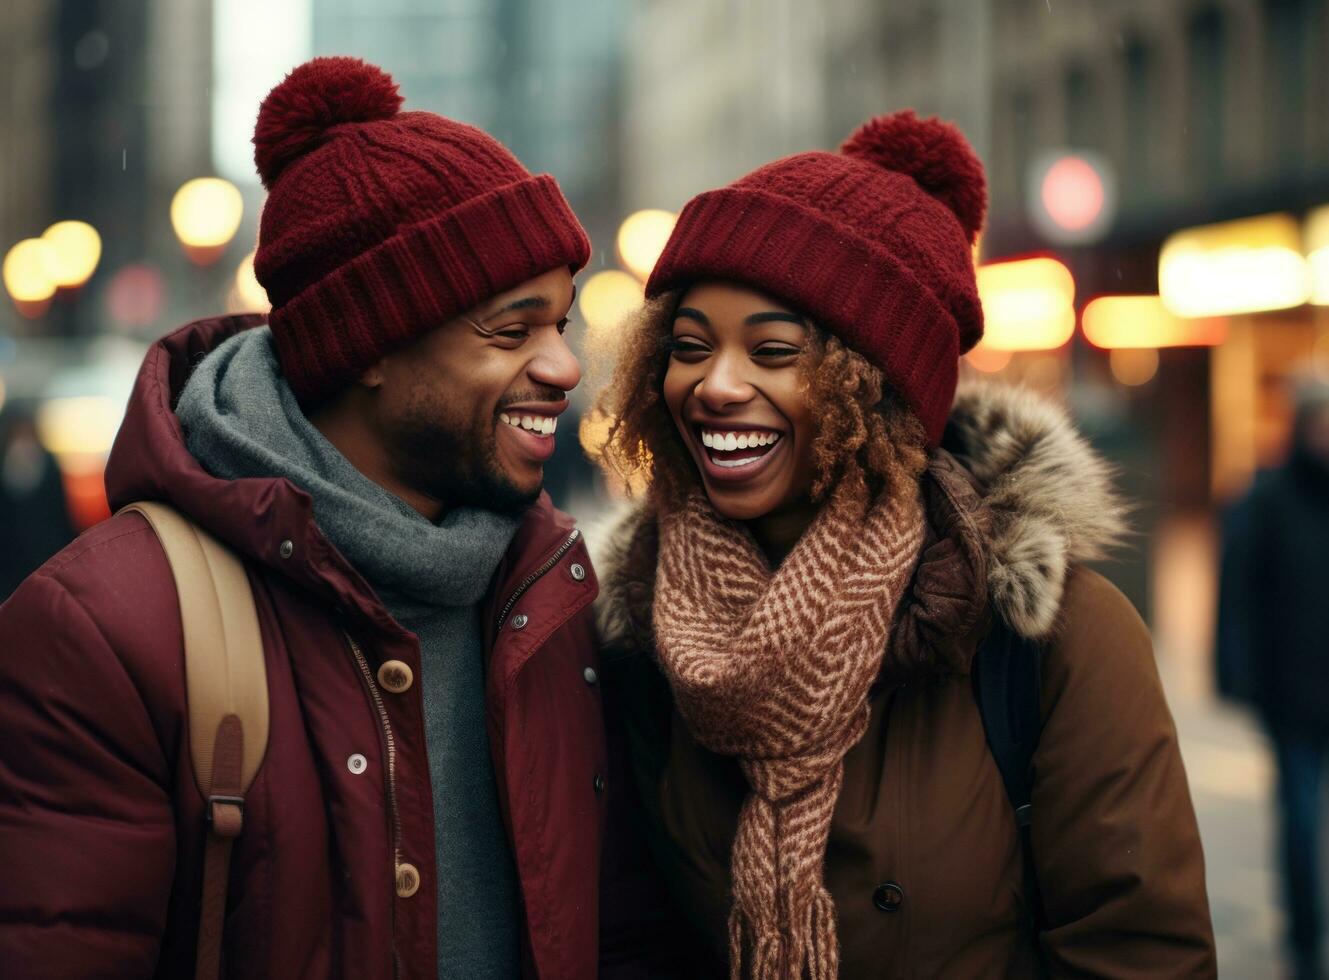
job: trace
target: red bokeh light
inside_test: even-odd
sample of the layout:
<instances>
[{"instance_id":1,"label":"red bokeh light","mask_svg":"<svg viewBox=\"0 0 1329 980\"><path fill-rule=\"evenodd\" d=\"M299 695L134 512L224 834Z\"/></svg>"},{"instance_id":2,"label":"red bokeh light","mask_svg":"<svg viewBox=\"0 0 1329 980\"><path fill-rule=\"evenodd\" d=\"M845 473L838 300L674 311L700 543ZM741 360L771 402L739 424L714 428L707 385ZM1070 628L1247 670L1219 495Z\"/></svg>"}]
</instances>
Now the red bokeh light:
<instances>
[{"instance_id":1,"label":"red bokeh light","mask_svg":"<svg viewBox=\"0 0 1329 980\"><path fill-rule=\"evenodd\" d=\"M1068 155L1056 161L1046 172L1041 187L1041 198L1047 214L1056 225L1068 231L1080 231L1092 225L1102 214L1105 202L1105 191L1102 178L1094 166L1082 158Z\"/></svg>"},{"instance_id":2,"label":"red bokeh light","mask_svg":"<svg viewBox=\"0 0 1329 980\"><path fill-rule=\"evenodd\" d=\"M108 286L106 296L107 311L118 325L129 328L143 328L151 326L162 315L166 300L166 284L160 272L152 266L140 264L126 266L116 272Z\"/></svg>"}]
</instances>

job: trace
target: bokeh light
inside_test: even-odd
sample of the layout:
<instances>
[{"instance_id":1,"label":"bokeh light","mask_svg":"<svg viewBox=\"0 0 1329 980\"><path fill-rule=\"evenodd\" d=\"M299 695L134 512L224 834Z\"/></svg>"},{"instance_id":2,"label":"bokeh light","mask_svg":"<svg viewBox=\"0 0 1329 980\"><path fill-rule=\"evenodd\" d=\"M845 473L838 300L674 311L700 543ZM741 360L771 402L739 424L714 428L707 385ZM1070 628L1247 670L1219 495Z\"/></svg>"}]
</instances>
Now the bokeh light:
<instances>
[{"instance_id":1,"label":"bokeh light","mask_svg":"<svg viewBox=\"0 0 1329 980\"><path fill-rule=\"evenodd\" d=\"M151 327L162 315L166 302L166 283L160 272L148 264L132 264L124 267L117 271L108 284L104 298L107 314L116 325L122 328L133 330Z\"/></svg>"},{"instance_id":2,"label":"bokeh light","mask_svg":"<svg viewBox=\"0 0 1329 980\"><path fill-rule=\"evenodd\" d=\"M586 344L590 352L601 355L611 352L616 345L618 329L624 318L643 303L644 291L641 282L625 272L618 270L604 270L594 274L580 288L578 301L579 309L587 324Z\"/></svg>"},{"instance_id":3,"label":"bokeh light","mask_svg":"<svg viewBox=\"0 0 1329 980\"><path fill-rule=\"evenodd\" d=\"M985 328L983 343L989 350L1006 351L1050 350L1061 347L1072 338L1076 320L1074 307L1075 289L1074 280L1066 266L1052 257L1042 256L983 265L977 271L978 288L984 312Z\"/></svg>"},{"instance_id":4,"label":"bokeh light","mask_svg":"<svg viewBox=\"0 0 1329 980\"><path fill-rule=\"evenodd\" d=\"M1311 289L1309 266L1301 251L1301 228L1289 214L1273 214L1183 230L1168 237L1162 245L1159 262L1159 292L1169 311L1183 317L1219 316L1275 310L1298 306L1309 300Z\"/></svg>"},{"instance_id":5,"label":"bokeh light","mask_svg":"<svg viewBox=\"0 0 1329 980\"><path fill-rule=\"evenodd\" d=\"M981 342L965 356L966 362L979 371L985 373L995 373L1003 370L1012 362L1013 355L1011 351L994 349Z\"/></svg>"},{"instance_id":6,"label":"bokeh light","mask_svg":"<svg viewBox=\"0 0 1329 980\"><path fill-rule=\"evenodd\" d=\"M237 232L243 216L243 199L239 190L231 183L220 178L211 177L189 180L177 191L171 203L170 213L173 229L191 260L203 266L217 260Z\"/></svg>"},{"instance_id":7,"label":"bokeh light","mask_svg":"<svg viewBox=\"0 0 1329 980\"><path fill-rule=\"evenodd\" d=\"M5 288L20 309L46 303L54 294L58 286L56 279L56 261L53 248L49 242L38 238L28 238L20 241L11 248L4 258L2 274Z\"/></svg>"},{"instance_id":8,"label":"bokeh light","mask_svg":"<svg viewBox=\"0 0 1329 980\"><path fill-rule=\"evenodd\" d=\"M677 220L677 216L671 212L657 209L648 209L635 212L622 223L617 236L618 254L623 264L641 281L647 280L667 242Z\"/></svg>"},{"instance_id":9,"label":"bokeh light","mask_svg":"<svg viewBox=\"0 0 1329 980\"><path fill-rule=\"evenodd\" d=\"M42 239L51 245L52 274L58 288L77 288L87 282L96 270L102 254L102 243L100 235L89 223L75 220L66 220L53 224L43 233Z\"/></svg>"},{"instance_id":10,"label":"bokeh light","mask_svg":"<svg viewBox=\"0 0 1329 980\"><path fill-rule=\"evenodd\" d=\"M1109 353L1109 367L1114 378L1123 385L1130 387L1145 385L1157 375L1159 364L1159 354L1155 348L1116 348Z\"/></svg>"},{"instance_id":11,"label":"bokeh light","mask_svg":"<svg viewBox=\"0 0 1329 980\"><path fill-rule=\"evenodd\" d=\"M256 278L254 270L255 252L250 252L242 260L236 270L226 304L228 313L267 312L272 308L266 291Z\"/></svg>"},{"instance_id":12,"label":"bokeh light","mask_svg":"<svg viewBox=\"0 0 1329 980\"><path fill-rule=\"evenodd\" d=\"M1214 346L1223 342L1227 333L1227 324L1224 318L1183 318L1170 313L1158 295L1112 295L1095 298L1087 304L1082 314L1082 325L1086 340L1102 349L1196 346Z\"/></svg>"},{"instance_id":13,"label":"bokeh light","mask_svg":"<svg viewBox=\"0 0 1329 980\"><path fill-rule=\"evenodd\" d=\"M1068 231L1079 231L1088 227L1101 216L1105 201L1105 192L1102 177L1091 163L1079 156L1065 156L1051 165L1044 176L1041 188L1041 198L1049 218L1060 227Z\"/></svg>"}]
</instances>

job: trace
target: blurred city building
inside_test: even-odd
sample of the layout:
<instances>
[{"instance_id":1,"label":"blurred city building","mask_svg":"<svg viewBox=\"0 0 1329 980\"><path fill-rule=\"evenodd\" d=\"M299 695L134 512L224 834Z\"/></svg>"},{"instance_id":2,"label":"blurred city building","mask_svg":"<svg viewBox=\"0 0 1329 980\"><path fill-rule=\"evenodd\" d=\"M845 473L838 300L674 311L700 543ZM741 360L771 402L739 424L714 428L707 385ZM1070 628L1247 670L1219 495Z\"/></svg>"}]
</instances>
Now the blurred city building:
<instances>
[{"instance_id":1,"label":"blurred city building","mask_svg":"<svg viewBox=\"0 0 1329 980\"><path fill-rule=\"evenodd\" d=\"M372 6L348 0L149 0L145 2L17 0L0 13L0 242L8 301L0 303L0 408L7 400L18 418L35 418L43 448L58 462L75 530L107 515L100 474L146 343L179 324L199 316L266 309L266 297L253 276L252 259L263 195L253 167L250 139L260 99L290 68L316 54L350 54L381 65L398 80L408 109L428 109L484 127L506 142L534 172L553 172L597 241L611 240L620 217L618 121L622 113L620 74L627 7L612 0L572 0L554 5L531 0L398 0ZM592 473L574 440L567 440L550 467L552 488L567 493L588 491ZM82 277L59 279L52 266L78 259ZM0 547L16 532L4 521Z\"/></svg>"}]
</instances>

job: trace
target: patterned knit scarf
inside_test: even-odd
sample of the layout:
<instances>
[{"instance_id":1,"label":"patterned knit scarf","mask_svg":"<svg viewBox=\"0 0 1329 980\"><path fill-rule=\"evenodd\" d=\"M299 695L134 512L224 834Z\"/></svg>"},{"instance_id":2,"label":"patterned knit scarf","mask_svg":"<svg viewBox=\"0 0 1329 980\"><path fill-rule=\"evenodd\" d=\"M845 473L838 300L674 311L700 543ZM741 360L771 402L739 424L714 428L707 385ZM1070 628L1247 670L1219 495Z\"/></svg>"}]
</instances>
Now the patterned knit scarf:
<instances>
[{"instance_id":1,"label":"patterned knit scarf","mask_svg":"<svg viewBox=\"0 0 1329 980\"><path fill-rule=\"evenodd\" d=\"M751 952L753 980L829 980L837 975L839 952L833 904L822 875L832 815L843 779L843 757L865 732L869 717L867 693L881 666L896 608L920 554L924 532L921 497L917 491L877 501L867 512L840 494L826 504L775 573L746 531L719 516L700 493L660 518L660 550L653 610L657 650L678 706L694 737L712 751L737 758L751 788L740 812L730 871L734 900L729 922L731 978L742 978L744 949Z\"/></svg>"}]
</instances>

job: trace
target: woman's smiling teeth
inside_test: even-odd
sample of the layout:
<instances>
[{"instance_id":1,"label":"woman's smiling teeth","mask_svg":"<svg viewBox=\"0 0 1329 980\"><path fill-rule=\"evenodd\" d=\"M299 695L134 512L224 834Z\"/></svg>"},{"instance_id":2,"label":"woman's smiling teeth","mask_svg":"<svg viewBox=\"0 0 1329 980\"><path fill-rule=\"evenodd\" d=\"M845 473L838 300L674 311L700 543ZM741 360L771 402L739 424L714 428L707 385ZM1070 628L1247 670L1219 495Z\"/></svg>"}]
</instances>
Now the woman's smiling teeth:
<instances>
[{"instance_id":1,"label":"woman's smiling teeth","mask_svg":"<svg viewBox=\"0 0 1329 980\"><path fill-rule=\"evenodd\" d=\"M757 448L773 445L780 437L780 433L770 432L745 432L702 430L701 436L703 445L708 448L730 452L741 449Z\"/></svg>"},{"instance_id":2,"label":"woman's smiling teeth","mask_svg":"<svg viewBox=\"0 0 1329 980\"><path fill-rule=\"evenodd\" d=\"M701 441L708 451L708 459L718 467L729 469L751 466L764 459L781 437L781 433L765 431L727 431L702 429L700 435Z\"/></svg>"},{"instance_id":3,"label":"woman's smiling teeth","mask_svg":"<svg viewBox=\"0 0 1329 980\"><path fill-rule=\"evenodd\" d=\"M539 435L551 435L555 433L557 426L557 418L548 416L530 415L510 415L506 413L499 413L500 421L513 427L527 430Z\"/></svg>"}]
</instances>

